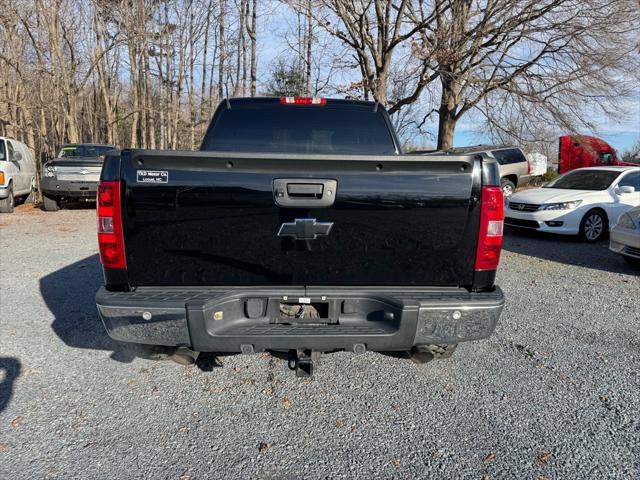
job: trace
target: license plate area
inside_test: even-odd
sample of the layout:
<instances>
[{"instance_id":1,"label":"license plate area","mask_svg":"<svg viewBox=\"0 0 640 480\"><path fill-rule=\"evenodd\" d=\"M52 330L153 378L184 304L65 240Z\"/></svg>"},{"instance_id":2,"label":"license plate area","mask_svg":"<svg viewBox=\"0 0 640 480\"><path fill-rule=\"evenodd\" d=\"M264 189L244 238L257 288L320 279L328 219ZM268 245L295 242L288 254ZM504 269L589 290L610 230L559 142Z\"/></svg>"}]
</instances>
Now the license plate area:
<instances>
[{"instance_id":1,"label":"license plate area","mask_svg":"<svg viewBox=\"0 0 640 480\"><path fill-rule=\"evenodd\" d=\"M291 325L298 324L338 324L336 302L321 298L317 299L303 297L301 298L292 298L282 299L278 301L270 302L270 323Z\"/></svg>"}]
</instances>

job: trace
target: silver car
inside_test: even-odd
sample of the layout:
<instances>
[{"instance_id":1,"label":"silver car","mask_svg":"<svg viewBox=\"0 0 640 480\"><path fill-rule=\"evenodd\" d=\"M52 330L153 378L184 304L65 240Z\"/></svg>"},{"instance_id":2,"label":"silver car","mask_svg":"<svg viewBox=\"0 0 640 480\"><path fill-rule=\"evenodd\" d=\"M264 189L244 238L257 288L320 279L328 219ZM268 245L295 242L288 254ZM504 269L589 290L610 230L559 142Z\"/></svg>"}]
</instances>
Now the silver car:
<instances>
[{"instance_id":1,"label":"silver car","mask_svg":"<svg viewBox=\"0 0 640 480\"><path fill-rule=\"evenodd\" d=\"M631 209L619 216L617 224L610 232L610 250L622 255L628 262L636 266L640 266L640 206Z\"/></svg>"},{"instance_id":2,"label":"silver car","mask_svg":"<svg viewBox=\"0 0 640 480\"><path fill-rule=\"evenodd\" d=\"M0 137L0 213L12 213L16 202L24 200L35 191L36 183L36 164L30 151L26 145L19 141L10 138Z\"/></svg>"},{"instance_id":3,"label":"silver car","mask_svg":"<svg viewBox=\"0 0 640 480\"><path fill-rule=\"evenodd\" d=\"M515 191L517 187L524 186L531 182L532 175L531 165L521 148L514 146L480 145L475 146L457 147L445 151L456 154L478 154L485 157L494 158L499 163L500 180L503 193L505 198L511 196ZM432 151L415 151L414 154L437 154L442 152L434 150Z\"/></svg>"}]
</instances>

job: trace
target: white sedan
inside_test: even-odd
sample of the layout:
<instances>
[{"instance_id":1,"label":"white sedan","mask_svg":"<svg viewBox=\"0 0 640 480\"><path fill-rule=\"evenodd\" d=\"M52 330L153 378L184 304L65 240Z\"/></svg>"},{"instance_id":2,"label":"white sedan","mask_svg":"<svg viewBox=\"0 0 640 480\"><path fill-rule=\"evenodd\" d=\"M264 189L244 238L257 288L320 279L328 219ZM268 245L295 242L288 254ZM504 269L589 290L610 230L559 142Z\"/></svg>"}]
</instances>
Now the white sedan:
<instances>
[{"instance_id":1,"label":"white sedan","mask_svg":"<svg viewBox=\"0 0 640 480\"><path fill-rule=\"evenodd\" d=\"M620 254L630 263L634 265L640 266L640 207L636 207L628 211L620 216L616 226L611 229L610 238L610 249L615 252Z\"/></svg>"},{"instance_id":2,"label":"white sedan","mask_svg":"<svg viewBox=\"0 0 640 480\"><path fill-rule=\"evenodd\" d=\"M524 191L510 197L505 212L505 225L515 228L531 229L546 232L569 235L578 235L586 241L594 242L602 238L610 228L614 227L620 215L633 207L640 206L640 167L612 167L583 168L571 171L553 180L543 187Z\"/></svg>"}]
</instances>

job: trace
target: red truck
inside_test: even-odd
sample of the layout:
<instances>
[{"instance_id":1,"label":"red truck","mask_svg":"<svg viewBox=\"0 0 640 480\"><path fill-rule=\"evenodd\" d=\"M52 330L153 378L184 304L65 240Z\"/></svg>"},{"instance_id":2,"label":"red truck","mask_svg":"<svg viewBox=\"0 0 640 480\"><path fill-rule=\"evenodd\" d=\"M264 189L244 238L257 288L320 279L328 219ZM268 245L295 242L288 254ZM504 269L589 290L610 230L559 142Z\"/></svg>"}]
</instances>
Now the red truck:
<instances>
[{"instance_id":1,"label":"red truck","mask_svg":"<svg viewBox=\"0 0 640 480\"><path fill-rule=\"evenodd\" d=\"M559 137L558 172L561 174L579 168L595 166L634 166L635 164L626 163L618 159L616 150L603 140L596 137L588 136L573 136L568 135Z\"/></svg>"}]
</instances>

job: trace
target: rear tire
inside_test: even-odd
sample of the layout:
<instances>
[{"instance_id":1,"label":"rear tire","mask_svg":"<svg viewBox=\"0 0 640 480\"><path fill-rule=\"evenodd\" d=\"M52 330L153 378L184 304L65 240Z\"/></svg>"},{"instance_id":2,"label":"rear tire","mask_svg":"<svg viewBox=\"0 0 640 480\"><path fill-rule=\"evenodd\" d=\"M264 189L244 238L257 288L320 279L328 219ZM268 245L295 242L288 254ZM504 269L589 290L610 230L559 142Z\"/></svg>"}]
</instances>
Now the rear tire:
<instances>
[{"instance_id":1,"label":"rear tire","mask_svg":"<svg viewBox=\"0 0 640 480\"><path fill-rule=\"evenodd\" d=\"M586 213L581 222L579 235L581 240L591 243L596 242L604 237L608 231L608 222L606 216L602 211L594 209Z\"/></svg>"},{"instance_id":2,"label":"rear tire","mask_svg":"<svg viewBox=\"0 0 640 480\"><path fill-rule=\"evenodd\" d=\"M516 189L516 185L510 180L504 177L501 181L501 186L503 193L503 197L507 198L514 194Z\"/></svg>"},{"instance_id":3,"label":"rear tire","mask_svg":"<svg viewBox=\"0 0 640 480\"><path fill-rule=\"evenodd\" d=\"M47 196L48 195L43 195L43 199L42 208L45 211L53 212L54 211L58 211L60 208L60 204L55 198Z\"/></svg>"},{"instance_id":4,"label":"rear tire","mask_svg":"<svg viewBox=\"0 0 640 480\"><path fill-rule=\"evenodd\" d=\"M7 197L3 199L0 199L0 213L12 213L14 210L15 200L13 192L13 185L9 185L9 192Z\"/></svg>"},{"instance_id":5,"label":"rear tire","mask_svg":"<svg viewBox=\"0 0 640 480\"><path fill-rule=\"evenodd\" d=\"M445 359L451 357L459 344L433 344L431 345L422 345L414 347L409 352L409 357L414 363L421 364L427 363L433 360Z\"/></svg>"}]
</instances>

